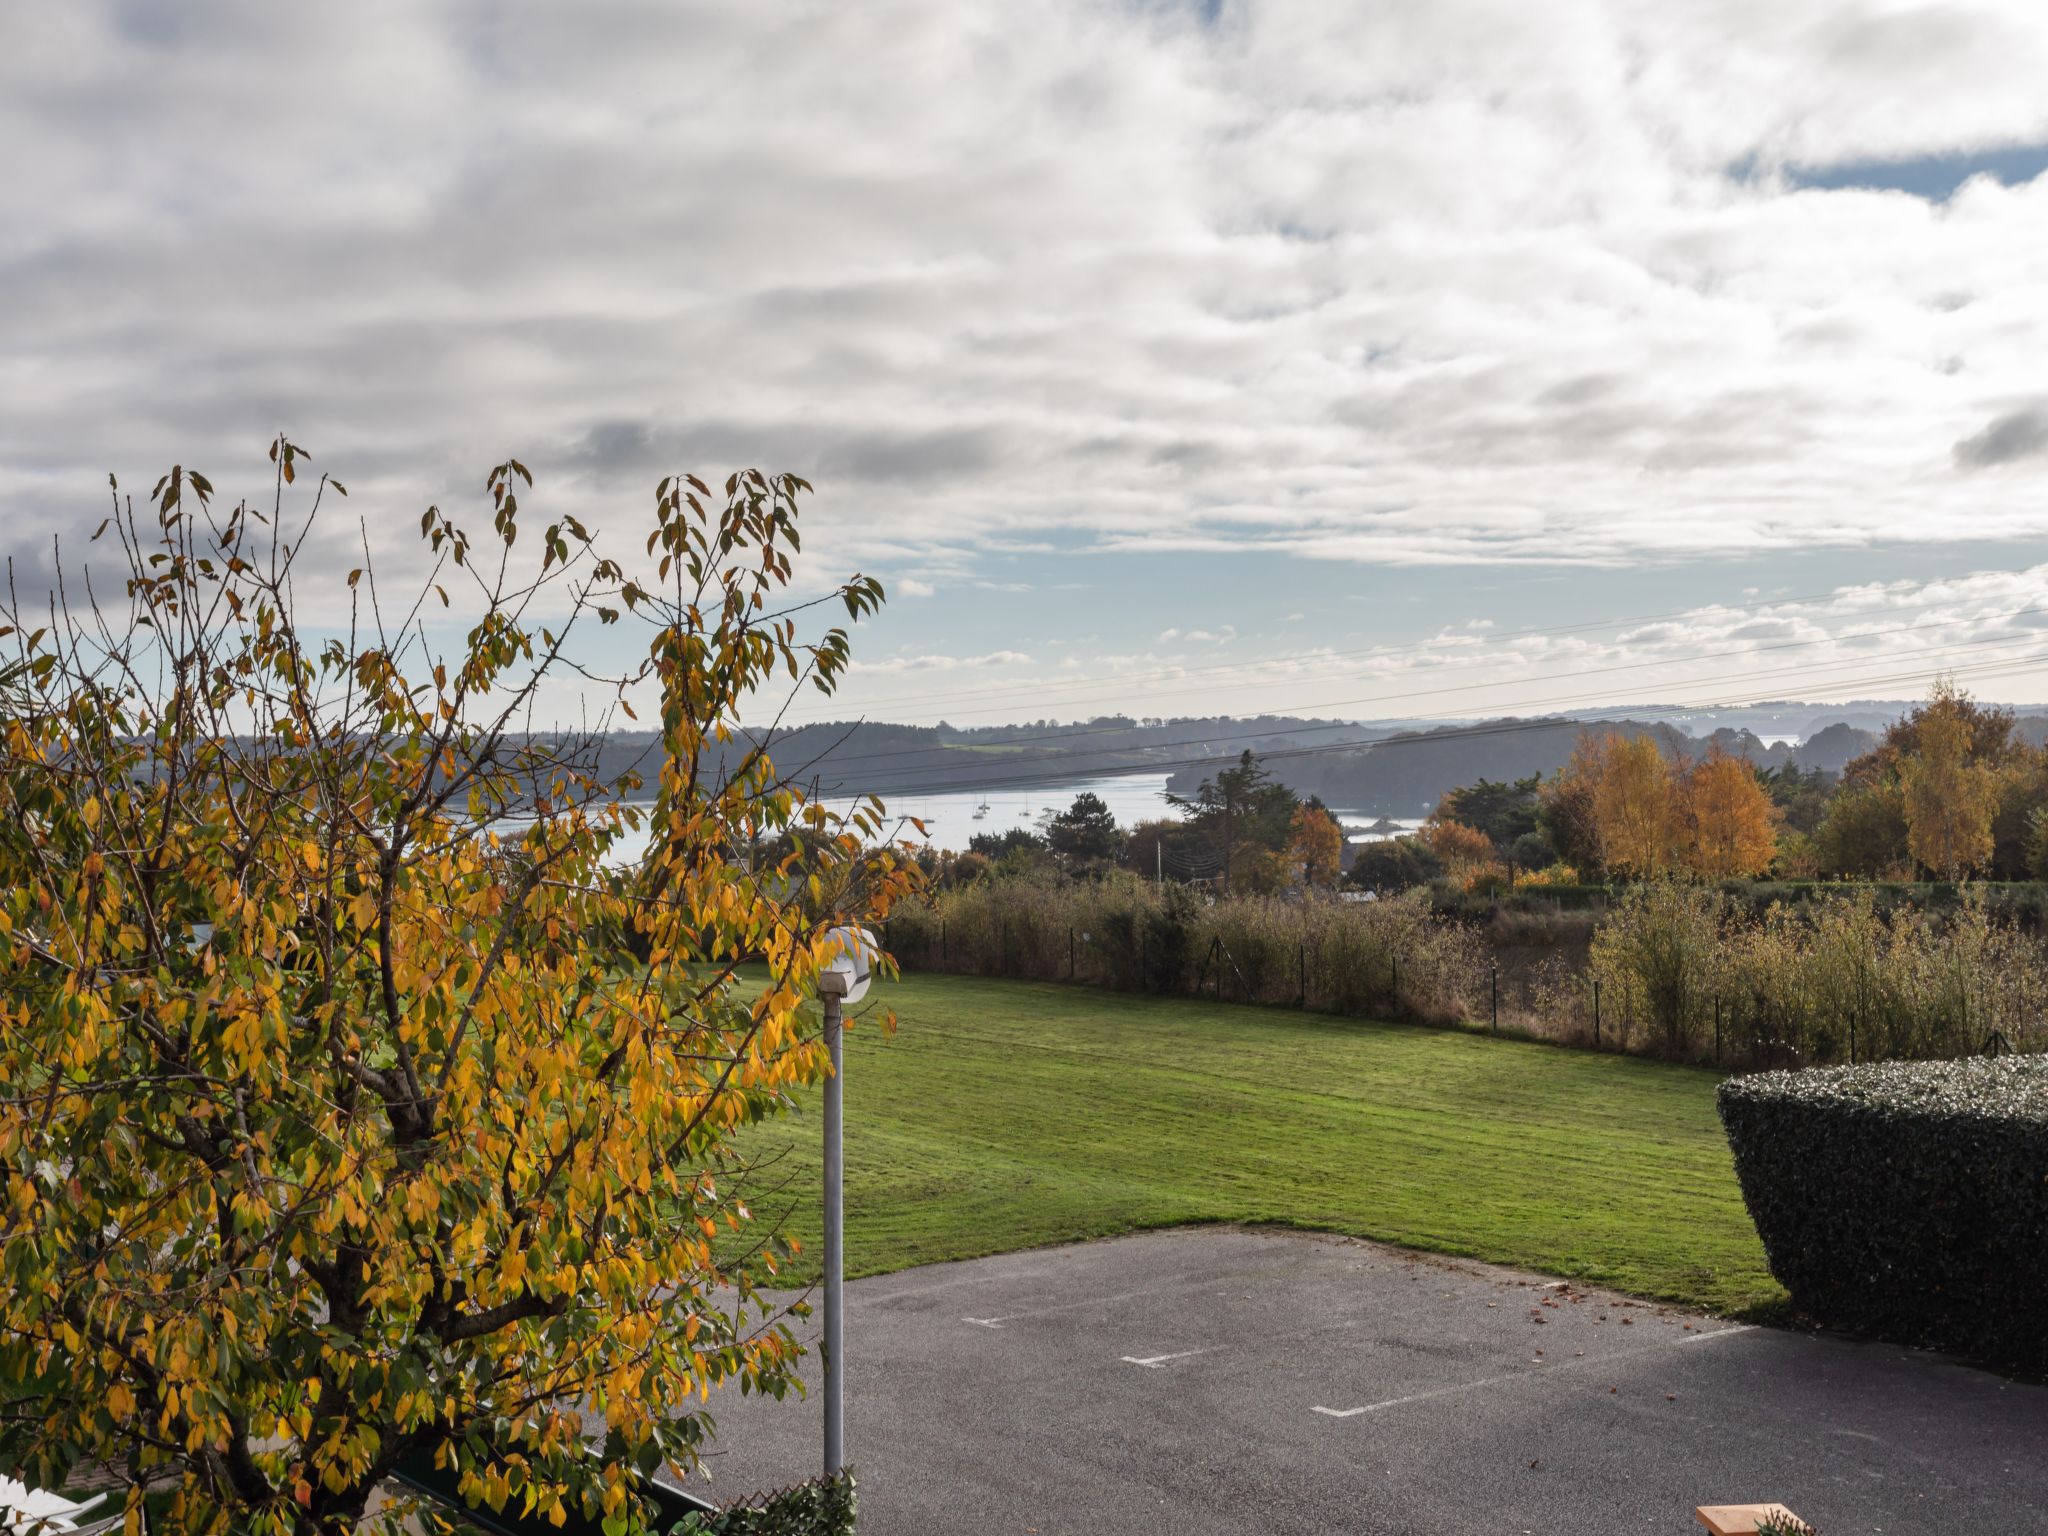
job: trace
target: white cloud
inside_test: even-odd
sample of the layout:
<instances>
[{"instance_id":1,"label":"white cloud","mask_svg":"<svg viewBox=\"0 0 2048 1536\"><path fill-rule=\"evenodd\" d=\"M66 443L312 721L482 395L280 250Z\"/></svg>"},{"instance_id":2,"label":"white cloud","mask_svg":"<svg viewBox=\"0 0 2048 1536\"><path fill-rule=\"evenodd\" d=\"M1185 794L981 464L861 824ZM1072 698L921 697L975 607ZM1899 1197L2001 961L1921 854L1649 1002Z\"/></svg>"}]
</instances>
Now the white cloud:
<instances>
[{"instance_id":1,"label":"white cloud","mask_svg":"<svg viewBox=\"0 0 2048 1536\"><path fill-rule=\"evenodd\" d=\"M1567 712L1623 702L1708 704L1783 698L1815 700L1919 696L1938 672L1949 671L1984 698L2037 697L2048 668L2048 563L2019 571L1990 571L1924 582L1901 581L1847 586L1817 597L1694 606L1651 623L1575 625L1482 633L1450 627L1416 643L1315 650L1191 663L1153 652L1070 657L1076 675L981 687L947 714L958 722L1034 717L1081 718L1138 701L1144 714L1277 713L1352 718L1441 718ZM919 695L906 692L879 706L891 718L915 715Z\"/></svg>"},{"instance_id":2,"label":"white cloud","mask_svg":"<svg viewBox=\"0 0 2048 1536\"><path fill-rule=\"evenodd\" d=\"M894 593L911 598L927 598L935 595L937 588L930 583L913 577L904 577L895 582L893 586Z\"/></svg>"},{"instance_id":3,"label":"white cloud","mask_svg":"<svg viewBox=\"0 0 2048 1536\"><path fill-rule=\"evenodd\" d=\"M955 656L940 654L904 654L873 662L856 660L849 667L849 675L856 678L897 674L942 672L965 669L977 670L1028 665L1034 660L1028 653L1011 650L1000 650L969 656Z\"/></svg>"}]
</instances>

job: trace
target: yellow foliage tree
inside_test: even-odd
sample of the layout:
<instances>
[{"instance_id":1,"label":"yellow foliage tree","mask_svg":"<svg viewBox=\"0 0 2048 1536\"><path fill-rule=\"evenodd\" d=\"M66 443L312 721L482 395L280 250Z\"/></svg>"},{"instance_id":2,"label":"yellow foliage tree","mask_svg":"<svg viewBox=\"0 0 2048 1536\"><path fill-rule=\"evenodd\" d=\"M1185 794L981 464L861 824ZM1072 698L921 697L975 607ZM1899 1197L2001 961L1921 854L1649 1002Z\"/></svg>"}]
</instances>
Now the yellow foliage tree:
<instances>
[{"instance_id":1,"label":"yellow foliage tree","mask_svg":"<svg viewBox=\"0 0 2048 1536\"><path fill-rule=\"evenodd\" d=\"M1946 879L1959 879L1990 862L1994 847L1992 824L1998 808L2000 777L1991 764L1973 759L1975 728L1967 702L1950 679L1936 683L1932 698L1918 716L1915 750L1898 762L1910 856L1922 866Z\"/></svg>"},{"instance_id":2,"label":"yellow foliage tree","mask_svg":"<svg viewBox=\"0 0 2048 1536\"><path fill-rule=\"evenodd\" d=\"M720 1242L750 1220L731 1138L828 1068L804 1009L839 922L881 917L914 877L877 839L879 804L838 817L785 784L760 743L734 744L735 711L780 674L831 689L849 656L841 629L807 643L772 598L790 580L800 479L740 473L717 495L692 476L659 486L643 575L634 580L566 516L514 554L525 471L515 460L489 474L493 533L477 541L436 509L422 520L424 582L396 592L362 568L324 594L317 627L294 604L323 585L309 530L338 483L302 486L305 452L277 441L274 497L222 511L205 476L174 468L141 514L117 493L113 518L128 576L121 606L6 617L15 652L0 701L0 1324L0 1467L49 1487L83 1463L126 1469L131 1513L147 1486L169 1492L158 1529L310 1536L407 1524L405 1501L365 1513L370 1491L408 1457L436 1461L488 1505L644 1529L633 1469L690 1462L709 1427L704 1398L724 1381L781 1396L795 1378L799 1346L758 1286L774 1272L775 1243ZM531 733L521 722L570 666L572 636L621 619L650 627L646 661L605 684L599 699L659 694L652 801L620 801L600 733ZM468 607L466 639L439 655L420 617L454 586ZM880 584L856 577L837 592L855 618L879 604Z\"/></svg>"},{"instance_id":3,"label":"yellow foliage tree","mask_svg":"<svg viewBox=\"0 0 2048 1536\"><path fill-rule=\"evenodd\" d=\"M1341 827L1333 816L1319 806L1303 805L1296 809L1291 823L1289 850L1291 858L1299 865L1303 885L1326 889L1335 886L1340 874L1343 843Z\"/></svg>"},{"instance_id":4,"label":"yellow foliage tree","mask_svg":"<svg viewBox=\"0 0 2048 1536\"><path fill-rule=\"evenodd\" d=\"M1675 854L1679 831L1674 775L1656 741L1648 735L1626 736L1610 732L1590 752L1591 808L1604 866L1615 872L1636 877L1656 876L1669 868Z\"/></svg>"},{"instance_id":5,"label":"yellow foliage tree","mask_svg":"<svg viewBox=\"0 0 2048 1536\"><path fill-rule=\"evenodd\" d=\"M1432 818L1421 831L1421 839L1447 866L1455 868L1495 862L1496 854L1492 840L1478 829L1453 820Z\"/></svg>"},{"instance_id":6,"label":"yellow foliage tree","mask_svg":"<svg viewBox=\"0 0 2048 1536\"><path fill-rule=\"evenodd\" d=\"M1680 788L1686 844L1684 864L1703 879L1723 879L1760 874L1769 869L1776 852L1776 810L1748 760L1725 753L1717 743L1684 775Z\"/></svg>"}]
</instances>

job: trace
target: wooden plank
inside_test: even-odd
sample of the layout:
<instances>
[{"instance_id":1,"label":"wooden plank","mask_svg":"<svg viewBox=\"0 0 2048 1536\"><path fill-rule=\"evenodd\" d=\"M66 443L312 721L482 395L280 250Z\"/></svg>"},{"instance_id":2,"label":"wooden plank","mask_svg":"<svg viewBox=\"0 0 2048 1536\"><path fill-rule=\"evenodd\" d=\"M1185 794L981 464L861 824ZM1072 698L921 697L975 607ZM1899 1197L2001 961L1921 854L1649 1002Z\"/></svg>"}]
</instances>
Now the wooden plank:
<instances>
[{"instance_id":1,"label":"wooden plank","mask_svg":"<svg viewBox=\"0 0 2048 1536\"><path fill-rule=\"evenodd\" d=\"M1773 1502L1699 1507L1696 1511L1697 1521L1715 1536L1754 1536L1760 1520L1769 1515L1797 1519L1784 1505Z\"/></svg>"}]
</instances>

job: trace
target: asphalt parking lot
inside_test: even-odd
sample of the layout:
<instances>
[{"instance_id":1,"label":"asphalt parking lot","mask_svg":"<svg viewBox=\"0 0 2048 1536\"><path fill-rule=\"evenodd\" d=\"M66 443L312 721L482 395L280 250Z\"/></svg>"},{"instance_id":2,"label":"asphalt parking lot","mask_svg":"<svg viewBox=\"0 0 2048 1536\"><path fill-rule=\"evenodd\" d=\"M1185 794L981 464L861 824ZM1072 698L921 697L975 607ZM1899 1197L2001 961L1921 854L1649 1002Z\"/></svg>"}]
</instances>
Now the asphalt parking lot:
<instances>
[{"instance_id":1,"label":"asphalt parking lot","mask_svg":"<svg viewBox=\"0 0 2048 1536\"><path fill-rule=\"evenodd\" d=\"M861 1478L861 1526L882 1536L1248 1531L1279 1533L1569 1533L1686 1531L1694 1505L1779 1498L1827 1532L2048 1531L2048 1389L1896 1347L1752 1327L1499 1269L1342 1239L1235 1229L1196 1228L911 1270L849 1286L847 1456ZM820 1406L755 1400L718 1397L713 1496L798 1481L818 1469Z\"/></svg>"}]
</instances>

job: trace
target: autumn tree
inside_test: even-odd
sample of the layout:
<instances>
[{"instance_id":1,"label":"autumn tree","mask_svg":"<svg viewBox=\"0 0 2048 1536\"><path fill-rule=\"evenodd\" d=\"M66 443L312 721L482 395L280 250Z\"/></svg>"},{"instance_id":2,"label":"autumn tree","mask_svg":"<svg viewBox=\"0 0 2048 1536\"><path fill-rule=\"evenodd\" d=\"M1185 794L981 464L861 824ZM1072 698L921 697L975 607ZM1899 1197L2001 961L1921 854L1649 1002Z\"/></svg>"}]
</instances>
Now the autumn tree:
<instances>
[{"instance_id":1,"label":"autumn tree","mask_svg":"<svg viewBox=\"0 0 2048 1536\"><path fill-rule=\"evenodd\" d=\"M1992 821L1998 807L1998 774L1986 755L1972 752L1979 724L1951 681L1937 681L1932 699L1916 718L1912 752L1901 755L1899 775L1910 857L1945 879L1958 879L1988 863L1993 853Z\"/></svg>"},{"instance_id":2,"label":"autumn tree","mask_svg":"<svg viewBox=\"0 0 2048 1536\"><path fill-rule=\"evenodd\" d=\"M1714 745L1684 776L1679 792L1686 849L1683 861L1692 872L1709 880L1761 874L1769 868L1776 851L1777 811L1751 763Z\"/></svg>"},{"instance_id":3,"label":"autumn tree","mask_svg":"<svg viewBox=\"0 0 2048 1536\"><path fill-rule=\"evenodd\" d=\"M1589 757L1591 812L1598 838L1601 865L1616 872L1640 878L1660 874L1671 866L1679 834L1674 775L1655 739L1645 734L1627 735L1611 733L1599 738Z\"/></svg>"},{"instance_id":4,"label":"autumn tree","mask_svg":"<svg viewBox=\"0 0 2048 1536\"><path fill-rule=\"evenodd\" d=\"M1822 872L1909 879L1916 865L1941 873L1991 870L2010 879L2029 870L2028 823L2048 788L2048 770L2039 751L2020 737L2012 711L1979 703L1945 678L1936 683L1929 700L1890 725L1876 747L1845 765L1839 787L1809 842L1817 866Z\"/></svg>"},{"instance_id":5,"label":"autumn tree","mask_svg":"<svg viewBox=\"0 0 2048 1536\"><path fill-rule=\"evenodd\" d=\"M0 1471L53 1488L85 1464L121 1470L132 1521L146 1487L167 1493L159 1530L311 1535L408 1525L405 1499L368 1511L370 1492L410 1457L445 1467L473 1499L559 1521L573 1513L625 1534L645 1527L632 1469L691 1462L710 1427L704 1397L723 1382L781 1396L800 1357L784 1312L762 1293L776 1247L749 1229L735 1130L781 1108L827 1064L805 1010L836 923L881 917L913 881L876 837L880 805L837 816L782 779L764 742L724 760L739 709L783 676L832 690L850 654L842 629L801 640L790 583L803 480L744 472L715 494L691 475L660 482L644 548L622 566L571 516L534 531L520 502L532 479L515 460L489 473L488 532L429 508L407 588L382 581L368 558L344 580L321 533L339 483L306 484L304 451L280 439L265 504L224 506L203 474L173 468L140 511L116 490L109 565L71 566L43 612L5 612L14 693L0 703L0 1268ZM658 707L661 746L645 767L647 800L620 800L594 770L601 732L534 732L531 711L572 680L597 702ZM645 625L645 660L608 679L578 647L595 625ZM879 583L856 577L835 594L854 618L880 603ZM735 855L758 845L788 850L765 868Z\"/></svg>"},{"instance_id":6,"label":"autumn tree","mask_svg":"<svg viewBox=\"0 0 2048 1536\"><path fill-rule=\"evenodd\" d=\"M1563 768L1541 787L1537 810L1539 829L1546 834L1557 856L1584 871L1604 870L1603 852L1595 806L1595 794L1605 738L1582 732L1577 739L1571 756Z\"/></svg>"},{"instance_id":7,"label":"autumn tree","mask_svg":"<svg viewBox=\"0 0 2048 1536\"><path fill-rule=\"evenodd\" d=\"M1453 820L1432 818L1422 829L1420 838L1445 866L1454 873L1497 861L1493 840L1478 829Z\"/></svg>"},{"instance_id":8,"label":"autumn tree","mask_svg":"<svg viewBox=\"0 0 2048 1536\"><path fill-rule=\"evenodd\" d=\"M1293 817L1288 848L1289 856L1299 868L1301 884L1326 890L1335 886L1341 873L1343 838L1341 827L1335 818L1318 803L1298 806Z\"/></svg>"}]
</instances>

